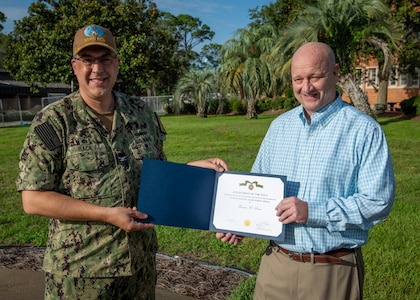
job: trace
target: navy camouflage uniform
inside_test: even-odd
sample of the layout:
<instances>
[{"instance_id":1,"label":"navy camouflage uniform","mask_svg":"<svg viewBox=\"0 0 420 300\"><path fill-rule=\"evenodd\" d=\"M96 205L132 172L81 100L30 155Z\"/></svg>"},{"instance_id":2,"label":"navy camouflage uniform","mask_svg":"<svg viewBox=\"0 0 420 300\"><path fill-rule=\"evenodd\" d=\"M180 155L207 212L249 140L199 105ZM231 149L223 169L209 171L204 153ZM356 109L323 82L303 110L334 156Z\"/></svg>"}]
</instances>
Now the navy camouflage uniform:
<instances>
[{"instance_id":1,"label":"navy camouflage uniform","mask_svg":"<svg viewBox=\"0 0 420 300\"><path fill-rule=\"evenodd\" d=\"M32 123L24 144L19 163L20 171L16 184L19 191L26 190L55 191L97 205L107 207L136 207L143 158L167 160L162 148L166 133L156 114L142 101L118 92L114 92L115 106L113 128L110 133L92 110L86 106L78 91L56 102L49 105L37 114ZM118 227L107 223L71 221L52 219L49 225L49 234L43 266L47 280L58 280L57 278L77 278L82 286L84 280L90 280L138 275L146 291L142 299L153 299L156 280L155 257L158 245L154 229L128 233ZM57 290L48 292L59 297L66 291L60 291L60 284L56 284ZM81 286L81 294L86 293Z\"/></svg>"}]
</instances>

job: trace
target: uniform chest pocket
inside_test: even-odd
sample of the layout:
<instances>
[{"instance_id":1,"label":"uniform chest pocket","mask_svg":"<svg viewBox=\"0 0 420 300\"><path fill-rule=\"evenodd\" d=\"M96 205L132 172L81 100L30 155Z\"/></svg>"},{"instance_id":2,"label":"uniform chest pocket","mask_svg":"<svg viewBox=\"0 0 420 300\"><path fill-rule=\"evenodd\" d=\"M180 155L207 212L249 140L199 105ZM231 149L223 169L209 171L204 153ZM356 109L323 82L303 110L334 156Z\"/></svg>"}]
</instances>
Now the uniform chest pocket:
<instances>
[{"instance_id":1,"label":"uniform chest pocket","mask_svg":"<svg viewBox=\"0 0 420 300\"><path fill-rule=\"evenodd\" d=\"M110 162L109 158L104 145L97 145L95 146L85 146L69 147L67 155L67 168L71 170L83 172L90 172L102 169L108 166Z\"/></svg>"},{"instance_id":2,"label":"uniform chest pocket","mask_svg":"<svg viewBox=\"0 0 420 300\"><path fill-rule=\"evenodd\" d=\"M66 159L67 163L66 171L63 175L63 179L64 187L68 190L70 195L77 199L83 199L89 202L98 201L94 198L102 198L112 196L114 177L112 171L110 174L110 160L108 155L105 150L105 147L87 147L85 146L81 147L78 146L69 148Z\"/></svg>"},{"instance_id":3,"label":"uniform chest pocket","mask_svg":"<svg viewBox=\"0 0 420 300\"><path fill-rule=\"evenodd\" d=\"M143 159L144 158L156 158L158 152L151 138L145 138L141 139L137 139L130 144L129 147L131 152L134 159L138 161Z\"/></svg>"}]
</instances>

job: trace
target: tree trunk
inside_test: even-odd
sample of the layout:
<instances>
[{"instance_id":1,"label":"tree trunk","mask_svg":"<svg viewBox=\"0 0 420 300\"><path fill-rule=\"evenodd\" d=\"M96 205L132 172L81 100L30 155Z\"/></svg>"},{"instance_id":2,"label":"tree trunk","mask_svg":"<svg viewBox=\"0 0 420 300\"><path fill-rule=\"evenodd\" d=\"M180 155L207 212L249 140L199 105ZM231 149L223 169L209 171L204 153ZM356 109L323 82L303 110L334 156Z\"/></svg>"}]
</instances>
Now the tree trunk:
<instances>
[{"instance_id":1,"label":"tree trunk","mask_svg":"<svg viewBox=\"0 0 420 300\"><path fill-rule=\"evenodd\" d=\"M154 87L150 87L146 88L147 95L148 97L155 96L156 96L156 91Z\"/></svg>"},{"instance_id":2,"label":"tree trunk","mask_svg":"<svg viewBox=\"0 0 420 300\"><path fill-rule=\"evenodd\" d=\"M199 118L206 118L207 116L204 112L200 111L197 111L196 117L197 116Z\"/></svg>"},{"instance_id":3,"label":"tree trunk","mask_svg":"<svg viewBox=\"0 0 420 300\"><path fill-rule=\"evenodd\" d=\"M387 102L388 82L389 74L385 74L384 76L379 75L379 84L378 91L377 102L374 106L374 111L376 114L380 114L384 112L387 108Z\"/></svg>"},{"instance_id":4,"label":"tree trunk","mask_svg":"<svg viewBox=\"0 0 420 300\"><path fill-rule=\"evenodd\" d=\"M256 119L258 118L258 114L257 114L255 106L256 102L256 100L254 99L247 101L247 108L246 119L250 120L251 119Z\"/></svg>"},{"instance_id":5,"label":"tree trunk","mask_svg":"<svg viewBox=\"0 0 420 300\"><path fill-rule=\"evenodd\" d=\"M204 105L203 105L199 103L199 105L197 105L197 111L196 116L200 118L205 118L207 117L206 110L206 106L204 102Z\"/></svg>"},{"instance_id":6,"label":"tree trunk","mask_svg":"<svg viewBox=\"0 0 420 300\"><path fill-rule=\"evenodd\" d=\"M223 114L224 112L225 106L224 104L223 97L219 97L218 95L218 107L216 111L216 114Z\"/></svg>"},{"instance_id":7,"label":"tree trunk","mask_svg":"<svg viewBox=\"0 0 420 300\"><path fill-rule=\"evenodd\" d=\"M388 83L388 79L384 80L380 78L379 79L379 84L377 102L378 104L387 105L387 99Z\"/></svg>"},{"instance_id":8,"label":"tree trunk","mask_svg":"<svg viewBox=\"0 0 420 300\"><path fill-rule=\"evenodd\" d=\"M338 84L347 95L354 106L361 111L375 118L375 116L368 102L368 98L366 94L362 90L358 84L355 78L352 74L339 75Z\"/></svg>"},{"instance_id":9,"label":"tree trunk","mask_svg":"<svg viewBox=\"0 0 420 300\"><path fill-rule=\"evenodd\" d=\"M224 110L224 105L223 96L222 96L217 92L216 91L216 96L218 104L217 111L216 109L216 114L223 114Z\"/></svg>"}]
</instances>

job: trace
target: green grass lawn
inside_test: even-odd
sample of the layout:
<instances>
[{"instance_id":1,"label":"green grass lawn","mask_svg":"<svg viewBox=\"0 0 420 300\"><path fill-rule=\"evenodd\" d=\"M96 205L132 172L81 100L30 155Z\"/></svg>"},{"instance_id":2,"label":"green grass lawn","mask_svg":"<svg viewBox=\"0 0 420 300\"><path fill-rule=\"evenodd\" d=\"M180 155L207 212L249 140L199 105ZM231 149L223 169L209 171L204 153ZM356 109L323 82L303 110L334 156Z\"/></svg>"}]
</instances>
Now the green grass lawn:
<instances>
[{"instance_id":1,"label":"green grass lawn","mask_svg":"<svg viewBox=\"0 0 420 300\"><path fill-rule=\"evenodd\" d=\"M394 206L388 219L371 230L369 242L363 249L366 270L365 291L365 299L420 299L420 266L418 245L420 241L419 231L420 227L420 159L419 155L420 145L420 122L414 120L379 119L387 136L393 159L397 184L397 193ZM277 116L273 115L261 115L255 120L245 120L244 116L212 116L202 119L191 116L163 116L162 121L168 133L165 150L169 161L182 163L217 156L227 161L231 171L249 171L269 124ZM18 170L18 157L28 127L0 128L0 245L29 244L39 246L45 246L47 235L47 220L39 217L28 216L23 213L19 195L15 190L15 181ZM211 232L187 229L157 226L161 254L184 256L207 261L216 264L244 269L256 272L267 241L254 238L247 238L237 247L219 242Z\"/></svg>"}]
</instances>

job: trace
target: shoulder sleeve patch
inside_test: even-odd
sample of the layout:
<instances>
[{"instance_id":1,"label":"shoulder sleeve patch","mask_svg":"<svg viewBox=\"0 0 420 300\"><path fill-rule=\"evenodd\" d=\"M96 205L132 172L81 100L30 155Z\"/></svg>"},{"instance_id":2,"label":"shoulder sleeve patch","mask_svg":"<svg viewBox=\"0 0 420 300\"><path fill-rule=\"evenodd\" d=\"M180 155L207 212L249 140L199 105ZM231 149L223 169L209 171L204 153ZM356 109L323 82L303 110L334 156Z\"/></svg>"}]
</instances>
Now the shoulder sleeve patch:
<instances>
[{"instance_id":1,"label":"shoulder sleeve patch","mask_svg":"<svg viewBox=\"0 0 420 300\"><path fill-rule=\"evenodd\" d=\"M54 130L54 129L49 123L45 122L35 127L35 131L39 136L49 150L51 151L61 146L62 146L62 144L57 134Z\"/></svg>"}]
</instances>

